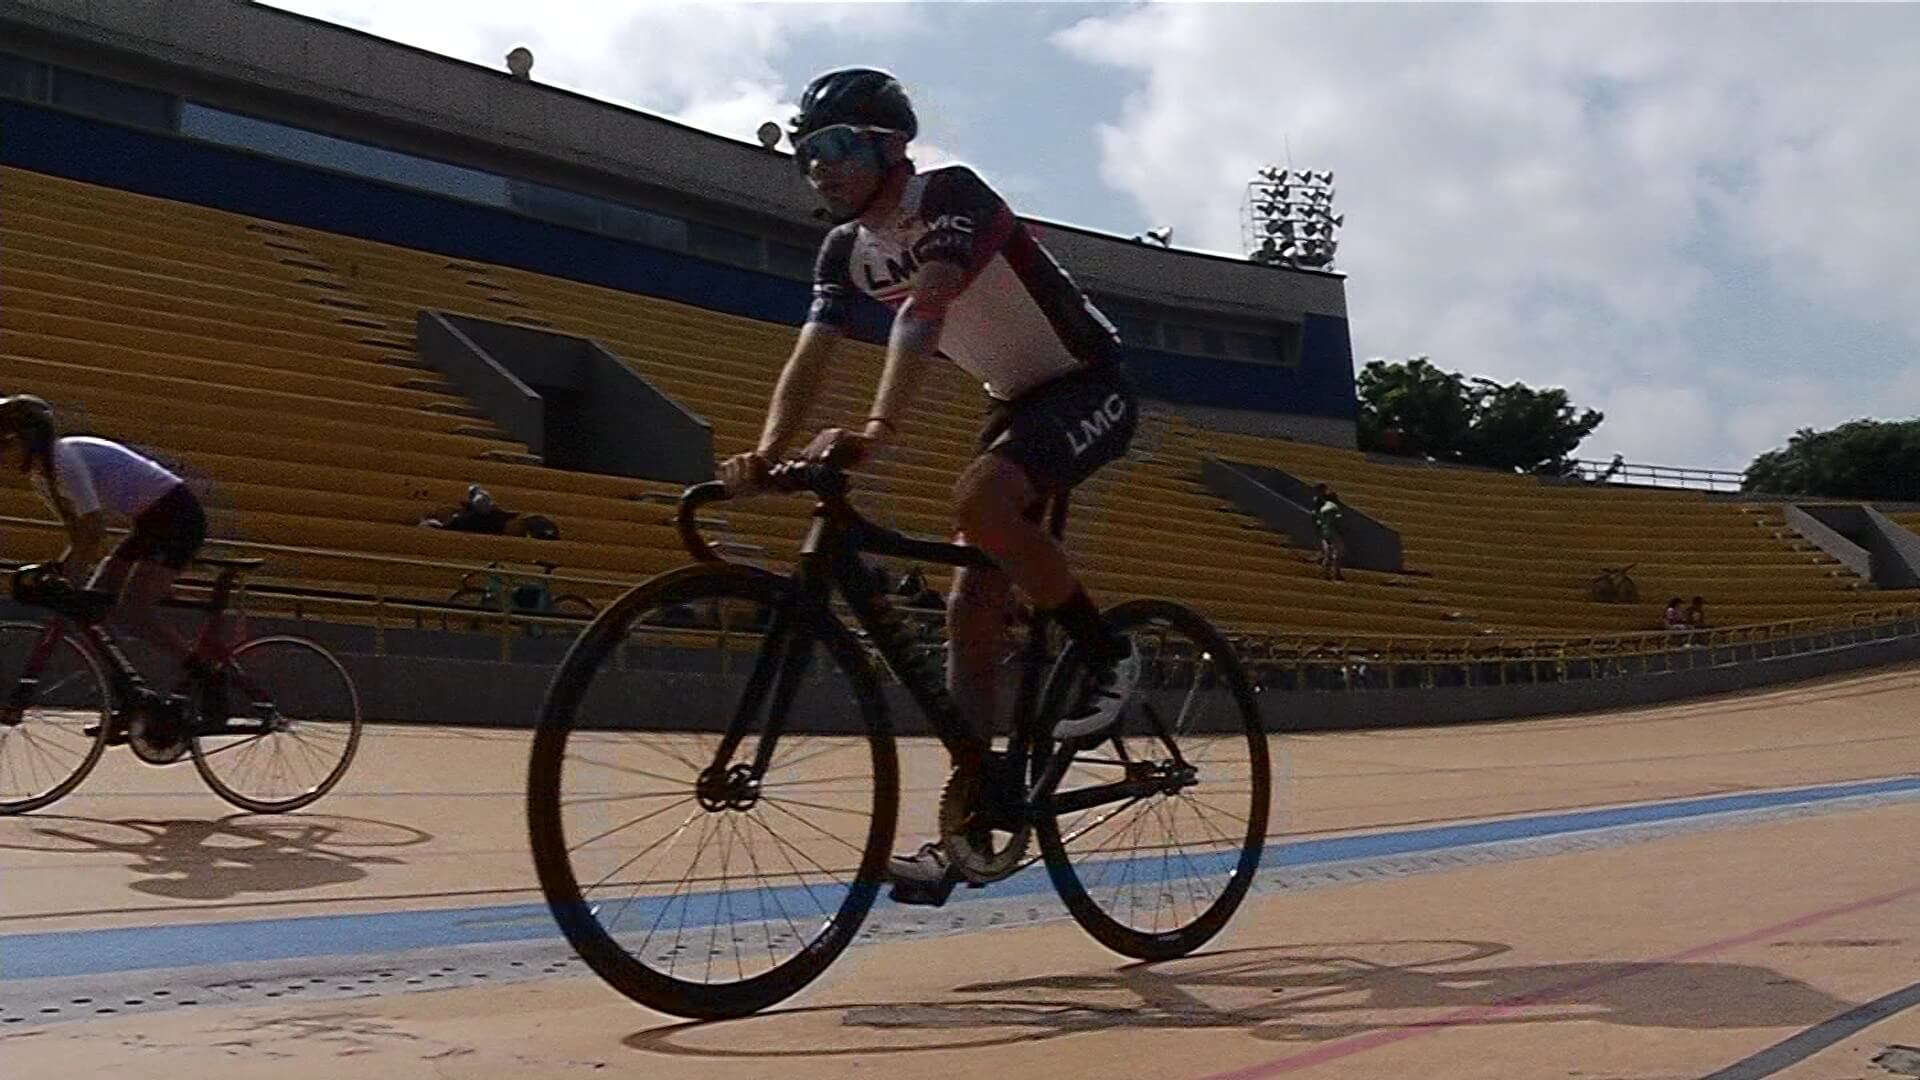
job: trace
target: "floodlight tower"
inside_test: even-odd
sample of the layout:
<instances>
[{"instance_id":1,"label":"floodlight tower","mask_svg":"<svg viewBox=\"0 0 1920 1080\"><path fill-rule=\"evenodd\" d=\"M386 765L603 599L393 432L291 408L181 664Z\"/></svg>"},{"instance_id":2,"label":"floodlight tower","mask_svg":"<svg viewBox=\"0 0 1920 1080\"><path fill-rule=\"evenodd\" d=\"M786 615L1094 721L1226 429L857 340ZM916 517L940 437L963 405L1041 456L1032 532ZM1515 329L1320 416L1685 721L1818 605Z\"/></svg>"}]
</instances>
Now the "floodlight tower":
<instances>
[{"instance_id":1,"label":"floodlight tower","mask_svg":"<svg viewBox=\"0 0 1920 1080\"><path fill-rule=\"evenodd\" d=\"M1298 269L1331 269L1338 243L1337 232L1344 223L1344 215L1333 213L1333 172L1263 166L1248 183L1243 208L1243 245L1249 260L1269 265L1283 265Z\"/></svg>"}]
</instances>

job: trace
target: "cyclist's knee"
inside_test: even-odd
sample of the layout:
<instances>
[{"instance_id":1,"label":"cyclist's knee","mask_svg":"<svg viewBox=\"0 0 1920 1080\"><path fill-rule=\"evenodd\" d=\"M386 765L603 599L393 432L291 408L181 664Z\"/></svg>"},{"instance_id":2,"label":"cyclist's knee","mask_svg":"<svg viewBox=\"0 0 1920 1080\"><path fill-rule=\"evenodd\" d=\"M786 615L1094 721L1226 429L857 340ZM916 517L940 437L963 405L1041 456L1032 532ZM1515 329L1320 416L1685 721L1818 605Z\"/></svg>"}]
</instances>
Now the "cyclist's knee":
<instances>
[{"instance_id":1,"label":"cyclist's knee","mask_svg":"<svg viewBox=\"0 0 1920 1080\"><path fill-rule=\"evenodd\" d=\"M949 598L950 603L970 609L982 606L1003 606L1011 594L1012 584L1005 572L997 569L968 567L960 567L954 572Z\"/></svg>"},{"instance_id":2,"label":"cyclist's knee","mask_svg":"<svg viewBox=\"0 0 1920 1080\"><path fill-rule=\"evenodd\" d=\"M960 529L981 547L991 550L1013 531L1033 527L1023 514L1026 504L1033 499L1032 488L1016 464L996 455L984 455L963 473L955 487L955 513Z\"/></svg>"}]
</instances>

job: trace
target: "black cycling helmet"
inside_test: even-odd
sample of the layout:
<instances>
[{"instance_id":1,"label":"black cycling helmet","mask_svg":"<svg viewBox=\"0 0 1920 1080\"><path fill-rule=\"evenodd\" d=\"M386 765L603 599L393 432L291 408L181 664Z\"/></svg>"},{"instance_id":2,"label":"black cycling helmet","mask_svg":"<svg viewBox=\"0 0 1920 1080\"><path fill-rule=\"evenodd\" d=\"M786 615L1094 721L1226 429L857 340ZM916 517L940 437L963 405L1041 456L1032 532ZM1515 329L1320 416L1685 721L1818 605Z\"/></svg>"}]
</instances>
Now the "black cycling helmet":
<instances>
[{"instance_id":1,"label":"black cycling helmet","mask_svg":"<svg viewBox=\"0 0 1920 1080\"><path fill-rule=\"evenodd\" d=\"M902 134L911 141L917 134L917 118L903 86L888 72L870 68L845 68L827 72L816 77L803 92L800 102L800 112L791 120L790 137L796 144L805 136L826 127L837 125L884 129Z\"/></svg>"},{"instance_id":2,"label":"black cycling helmet","mask_svg":"<svg viewBox=\"0 0 1920 1080\"><path fill-rule=\"evenodd\" d=\"M0 399L0 439L18 438L25 450L24 468L50 456L56 431L53 410L46 401L34 395L20 394Z\"/></svg>"}]
</instances>

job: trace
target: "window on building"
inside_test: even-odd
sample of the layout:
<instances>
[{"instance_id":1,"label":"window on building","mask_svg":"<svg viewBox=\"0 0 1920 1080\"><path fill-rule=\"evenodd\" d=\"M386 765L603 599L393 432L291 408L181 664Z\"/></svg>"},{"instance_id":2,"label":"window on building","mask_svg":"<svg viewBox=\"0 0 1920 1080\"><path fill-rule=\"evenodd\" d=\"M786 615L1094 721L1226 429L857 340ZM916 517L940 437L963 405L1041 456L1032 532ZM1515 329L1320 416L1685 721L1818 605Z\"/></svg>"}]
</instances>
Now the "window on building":
<instances>
[{"instance_id":1,"label":"window on building","mask_svg":"<svg viewBox=\"0 0 1920 1080\"><path fill-rule=\"evenodd\" d=\"M1111 318L1125 343L1149 347L1158 346L1159 336L1156 325L1152 320L1129 314L1114 314Z\"/></svg>"},{"instance_id":2,"label":"window on building","mask_svg":"<svg viewBox=\"0 0 1920 1080\"><path fill-rule=\"evenodd\" d=\"M190 101L182 103L179 129L182 135L266 154L271 156L497 206L508 205L508 182L502 176L215 108Z\"/></svg>"},{"instance_id":3,"label":"window on building","mask_svg":"<svg viewBox=\"0 0 1920 1080\"><path fill-rule=\"evenodd\" d=\"M694 221L688 223L688 249L696 254L722 261L756 268L761 265L761 242L757 236L701 222Z\"/></svg>"},{"instance_id":4,"label":"window on building","mask_svg":"<svg viewBox=\"0 0 1920 1080\"><path fill-rule=\"evenodd\" d=\"M0 52L0 96L10 97L32 101L45 101L47 94L48 71L45 65Z\"/></svg>"},{"instance_id":5,"label":"window on building","mask_svg":"<svg viewBox=\"0 0 1920 1080\"><path fill-rule=\"evenodd\" d=\"M816 253L814 249L772 240L766 241L767 269L771 272L802 280L811 280Z\"/></svg>"},{"instance_id":6,"label":"window on building","mask_svg":"<svg viewBox=\"0 0 1920 1080\"><path fill-rule=\"evenodd\" d=\"M582 229L597 231L601 228L601 200L526 181L508 180L509 205L514 209L545 220Z\"/></svg>"},{"instance_id":7,"label":"window on building","mask_svg":"<svg viewBox=\"0 0 1920 1080\"><path fill-rule=\"evenodd\" d=\"M602 211L603 226L611 235L666 249L684 251L688 246L688 223L680 218L608 202Z\"/></svg>"},{"instance_id":8,"label":"window on building","mask_svg":"<svg viewBox=\"0 0 1920 1080\"><path fill-rule=\"evenodd\" d=\"M102 118L153 129L172 130L175 123L175 97L125 83L56 67L52 72L50 101L55 105Z\"/></svg>"}]
</instances>

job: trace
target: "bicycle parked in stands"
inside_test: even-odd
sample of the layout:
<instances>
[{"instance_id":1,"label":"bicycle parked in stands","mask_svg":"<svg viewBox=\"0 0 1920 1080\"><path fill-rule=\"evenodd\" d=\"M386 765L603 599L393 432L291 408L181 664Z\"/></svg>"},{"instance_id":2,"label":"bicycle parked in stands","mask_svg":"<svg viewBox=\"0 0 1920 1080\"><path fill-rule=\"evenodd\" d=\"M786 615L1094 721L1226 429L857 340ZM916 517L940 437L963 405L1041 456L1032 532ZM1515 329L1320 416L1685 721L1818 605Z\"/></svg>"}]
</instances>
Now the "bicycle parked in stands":
<instances>
[{"instance_id":1,"label":"bicycle parked in stands","mask_svg":"<svg viewBox=\"0 0 1920 1080\"><path fill-rule=\"evenodd\" d=\"M728 495L717 482L690 487L679 504L678 531L697 562L638 585L601 613L576 640L550 685L531 754L527 789L530 841L543 894L564 935L590 968L629 999L665 1013L694 1018L740 1017L776 1004L817 978L854 939L883 881L896 821L900 776L890 692L834 602L836 592L930 728L951 748L965 731L934 666L925 662L879 589L863 553L957 566L992 566L978 549L912 538L866 521L847 501L848 476L832 466L791 463L772 469L773 489L817 496L813 523L790 576L720 560L694 523L697 509ZM1090 740L1055 741L1052 732L1084 674L1076 650L1049 622L1023 612L1024 641L1008 667L1019 678L1011 728L977 774L951 776L938 804L939 832L970 887L1007 881L1040 860L1073 919L1107 948L1142 961L1186 956L1217 934L1247 894L1266 846L1271 781L1268 747L1253 689L1231 645L1203 617L1173 602L1141 599L1114 605L1107 616L1143 658L1141 682L1118 724ZM1049 507L1055 536L1063 531L1066 503ZM666 612L699 611L695 627ZM1184 821L1196 832L1186 840L1172 833Z\"/></svg>"},{"instance_id":2,"label":"bicycle parked in stands","mask_svg":"<svg viewBox=\"0 0 1920 1080\"><path fill-rule=\"evenodd\" d=\"M310 805L337 785L354 758L363 726L354 682L338 659L314 641L287 635L266 635L230 644L221 630L239 576L262 565L262 560L200 557L194 561L218 571L207 601L187 604L207 612L192 648L206 662L203 675L183 669L169 696L152 689L102 623L116 600L111 592L73 588L51 563L22 566L11 576L14 600L53 612L44 623L0 621L0 813L16 814L44 808L72 792L94 768L109 745L124 742L140 760L155 766L174 764L189 755L202 778L221 798L246 811L282 813Z\"/></svg>"},{"instance_id":3,"label":"bicycle parked in stands","mask_svg":"<svg viewBox=\"0 0 1920 1080\"><path fill-rule=\"evenodd\" d=\"M549 585L559 565L548 560L534 563L544 572L542 577L507 573L500 561L493 561L483 570L470 571L461 578L460 587L449 596L448 604L510 614L553 615L590 618L597 613L597 607L583 596L571 593L555 595Z\"/></svg>"}]
</instances>

